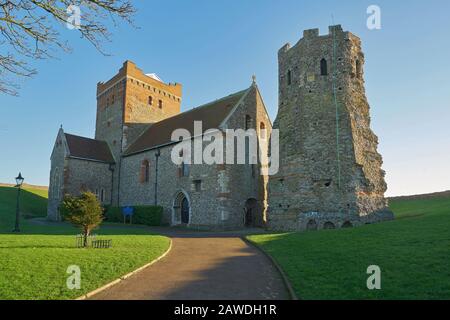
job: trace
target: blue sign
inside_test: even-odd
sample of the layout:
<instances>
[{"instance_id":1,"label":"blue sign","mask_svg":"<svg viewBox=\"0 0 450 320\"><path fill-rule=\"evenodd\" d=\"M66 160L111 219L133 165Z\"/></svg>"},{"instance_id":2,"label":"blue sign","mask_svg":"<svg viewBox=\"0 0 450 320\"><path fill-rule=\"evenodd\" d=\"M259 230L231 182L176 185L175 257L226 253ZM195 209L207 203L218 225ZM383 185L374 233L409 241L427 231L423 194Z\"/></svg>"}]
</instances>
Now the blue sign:
<instances>
[{"instance_id":1,"label":"blue sign","mask_svg":"<svg viewBox=\"0 0 450 320\"><path fill-rule=\"evenodd\" d=\"M132 207L123 207L122 210L123 215L126 216L132 216L134 213L134 208Z\"/></svg>"}]
</instances>

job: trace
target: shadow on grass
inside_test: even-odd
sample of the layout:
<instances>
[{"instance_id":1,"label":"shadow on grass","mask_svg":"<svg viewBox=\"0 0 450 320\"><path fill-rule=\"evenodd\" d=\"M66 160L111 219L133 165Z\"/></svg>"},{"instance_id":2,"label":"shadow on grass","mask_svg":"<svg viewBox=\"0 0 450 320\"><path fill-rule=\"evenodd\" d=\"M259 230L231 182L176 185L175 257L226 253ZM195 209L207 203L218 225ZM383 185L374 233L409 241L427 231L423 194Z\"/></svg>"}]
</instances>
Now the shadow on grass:
<instances>
[{"instance_id":1,"label":"shadow on grass","mask_svg":"<svg viewBox=\"0 0 450 320\"><path fill-rule=\"evenodd\" d=\"M21 189L20 196L20 210L22 217L42 217L46 216L47 210L47 198L43 196L44 192L43 190L38 190L30 191L26 189ZM3 218L7 218L9 216L13 217L15 214L16 204L18 191L17 188L9 187L0 187L0 209L2 213Z\"/></svg>"},{"instance_id":2,"label":"shadow on grass","mask_svg":"<svg viewBox=\"0 0 450 320\"><path fill-rule=\"evenodd\" d=\"M31 245L26 245L6 246L0 246L0 251L2 250L21 249L66 249L75 250L90 249L88 248L79 248L74 245L73 246L67 245L38 245L32 244L34 245L29 244Z\"/></svg>"},{"instance_id":3,"label":"shadow on grass","mask_svg":"<svg viewBox=\"0 0 450 320\"><path fill-rule=\"evenodd\" d=\"M26 224L26 218L45 217L47 210L47 199L45 196L45 190L32 190L22 189L20 193L20 205L21 223ZM0 187L0 233L9 233L14 227L16 211L16 207L18 191L17 188L9 187Z\"/></svg>"},{"instance_id":4,"label":"shadow on grass","mask_svg":"<svg viewBox=\"0 0 450 320\"><path fill-rule=\"evenodd\" d=\"M450 279L445 271L450 257L450 240L449 236L450 224L450 208L440 205L419 207L416 203L410 207L407 203L402 205L403 213L396 220L349 229L327 230L312 232L265 235L249 237L275 258L286 273L298 295L304 299L447 299L450 295ZM369 291L366 286L367 275L366 271L369 265L377 265L382 269L384 285L382 290Z\"/></svg>"}]
</instances>

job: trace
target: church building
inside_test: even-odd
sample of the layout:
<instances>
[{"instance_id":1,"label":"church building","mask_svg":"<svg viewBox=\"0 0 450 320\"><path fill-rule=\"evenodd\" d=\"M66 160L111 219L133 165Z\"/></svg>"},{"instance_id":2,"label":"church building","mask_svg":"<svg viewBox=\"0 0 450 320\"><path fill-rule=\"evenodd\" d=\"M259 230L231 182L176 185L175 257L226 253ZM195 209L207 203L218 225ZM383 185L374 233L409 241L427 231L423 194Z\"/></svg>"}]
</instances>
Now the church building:
<instances>
[{"instance_id":1,"label":"church building","mask_svg":"<svg viewBox=\"0 0 450 320\"><path fill-rule=\"evenodd\" d=\"M187 163L175 164L171 156L173 148L181 142L172 140L172 133L178 129L187 129L194 138L194 122L201 122L203 134L215 129L224 136L227 129L254 129L260 139L265 135L264 140L270 135L271 123L255 80L248 88L181 113L182 89L181 83L165 83L155 74L145 74L132 62L126 61L116 75L108 81L97 85L97 109L95 139L78 136L59 130L51 158L48 218L57 221L61 219L58 208L65 194L76 195L83 191L90 191L96 194L103 204L115 206L158 205L164 208L163 223L169 225L182 225L215 229L240 228L244 226L265 226L266 218L268 177L260 174L261 167L257 164L225 164Z\"/></svg>"},{"instance_id":2,"label":"church building","mask_svg":"<svg viewBox=\"0 0 450 320\"><path fill-rule=\"evenodd\" d=\"M318 29L305 30L301 39L294 45L286 44L278 51L279 73L279 100L278 113L273 128L255 80L248 88L204 105L181 113L182 88L180 84L165 84L156 74L145 74L128 60L111 80L97 85L97 115L95 139L81 137L59 131L51 158L51 166L48 217L54 220L60 220L58 208L64 193L77 194L85 189L95 192L102 203L114 206L157 205L164 207L164 224L223 229L247 226L266 226L272 230L297 231L342 228L394 219L384 195L387 189L382 157L378 151L378 138L371 129L370 107L366 96L363 70L365 59L360 38L337 25L330 26L328 34L320 35ZM173 139L172 134L176 129L186 129L193 136L209 137L211 130L223 136L231 129L253 130L259 152L246 150L246 160L240 164L174 163L171 151L182 142ZM269 175L259 161L249 161L256 154L279 160L277 170ZM195 133L196 122L202 122L202 131ZM270 139L270 154L266 148ZM190 143L195 144L195 138Z\"/></svg>"}]
</instances>

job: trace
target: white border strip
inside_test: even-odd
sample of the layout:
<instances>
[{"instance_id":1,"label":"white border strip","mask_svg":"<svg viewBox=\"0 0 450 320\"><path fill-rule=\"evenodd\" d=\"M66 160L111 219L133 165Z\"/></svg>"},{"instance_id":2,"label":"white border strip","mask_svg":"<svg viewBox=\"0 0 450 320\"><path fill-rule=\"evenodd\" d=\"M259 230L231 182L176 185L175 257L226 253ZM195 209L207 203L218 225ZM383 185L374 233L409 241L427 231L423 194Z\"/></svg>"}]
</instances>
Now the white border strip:
<instances>
[{"instance_id":1,"label":"white border strip","mask_svg":"<svg viewBox=\"0 0 450 320\"><path fill-rule=\"evenodd\" d=\"M171 250L172 248L172 239L169 238L170 244L169 242L169 247L166 252L154 260L147 264L121 277L101 287L81 296L73 300L85 300L109 288L130 277L138 273L144 269L150 266L164 258Z\"/></svg>"}]
</instances>

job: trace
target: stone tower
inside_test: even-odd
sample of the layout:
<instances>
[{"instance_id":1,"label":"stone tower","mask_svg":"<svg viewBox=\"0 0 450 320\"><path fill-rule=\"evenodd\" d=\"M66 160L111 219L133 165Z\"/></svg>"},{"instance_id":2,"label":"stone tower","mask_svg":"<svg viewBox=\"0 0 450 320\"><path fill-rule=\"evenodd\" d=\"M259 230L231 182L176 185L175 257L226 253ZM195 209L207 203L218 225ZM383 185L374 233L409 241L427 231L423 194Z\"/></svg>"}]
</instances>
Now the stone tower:
<instances>
[{"instance_id":1,"label":"stone tower","mask_svg":"<svg viewBox=\"0 0 450 320\"><path fill-rule=\"evenodd\" d=\"M329 34L320 36L318 29L306 30L301 40L292 48L288 43L279 50L279 110L273 129L279 129L280 137L280 169L277 175L269 177L269 227L273 229L286 230L300 230L347 227L394 218L383 195L387 188L384 178L385 172L381 169L382 157L377 151L378 139L370 127L369 105L365 93L363 74L364 56L359 38L349 32L345 32L339 25L329 27Z\"/></svg>"},{"instance_id":2,"label":"stone tower","mask_svg":"<svg viewBox=\"0 0 450 320\"><path fill-rule=\"evenodd\" d=\"M180 113L182 89L181 84L164 83L154 74L144 74L132 61L126 61L123 66L116 75L105 83L101 82L97 84L97 114L95 139L107 141L117 161L120 156L121 152L125 150L142 132L148 125L176 115Z\"/></svg>"},{"instance_id":3,"label":"stone tower","mask_svg":"<svg viewBox=\"0 0 450 320\"><path fill-rule=\"evenodd\" d=\"M118 73L105 83L101 82L97 84L97 110L95 140L107 141L115 160L115 165L110 168L113 172L112 183L112 204L117 205L120 201L119 187L121 176L121 170L122 154L144 131L149 125L176 115L180 113L182 93L182 85L177 83L164 83L156 74L146 74L131 61L126 61Z\"/></svg>"}]
</instances>

